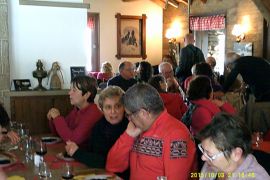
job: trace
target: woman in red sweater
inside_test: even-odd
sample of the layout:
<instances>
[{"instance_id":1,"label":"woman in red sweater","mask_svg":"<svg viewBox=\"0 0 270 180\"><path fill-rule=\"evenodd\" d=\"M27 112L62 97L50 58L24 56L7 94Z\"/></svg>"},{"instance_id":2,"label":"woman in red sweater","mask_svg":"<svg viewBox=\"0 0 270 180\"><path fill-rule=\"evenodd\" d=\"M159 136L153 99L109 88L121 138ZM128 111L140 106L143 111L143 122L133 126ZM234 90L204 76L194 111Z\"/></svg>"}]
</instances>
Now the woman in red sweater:
<instances>
[{"instance_id":1,"label":"woman in red sweater","mask_svg":"<svg viewBox=\"0 0 270 180\"><path fill-rule=\"evenodd\" d=\"M159 93L168 112L170 114L176 118L181 121L181 119L184 113L186 112L187 108L186 104L185 104L181 95L179 94L181 93L172 93L166 92L167 88L166 81L163 75L156 75L149 79L149 84L156 88Z\"/></svg>"},{"instance_id":2,"label":"woman in red sweater","mask_svg":"<svg viewBox=\"0 0 270 180\"><path fill-rule=\"evenodd\" d=\"M92 128L97 121L102 118L102 113L98 108L94 101L97 91L96 84L96 79L92 77L86 76L78 76L73 79L71 83L71 87L69 93L71 103L74 107L72 111L65 117L61 116L59 110L55 108L50 109L47 115L49 122L50 128L52 132L60 136L65 142L69 140L74 142L79 145L86 144L86 143L91 132Z\"/></svg>"},{"instance_id":3,"label":"woman in red sweater","mask_svg":"<svg viewBox=\"0 0 270 180\"><path fill-rule=\"evenodd\" d=\"M224 111L231 114L235 114L237 112L236 111L233 107L233 106L226 102L217 99L213 99L213 91L211 83L210 78L206 76L196 76L190 83L187 92L188 100L189 100L191 104L195 105L196 107L193 111L191 117L191 125L190 129L192 134L195 135L199 132L210 123L213 117L213 116L222 111Z\"/></svg>"}]
</instances>

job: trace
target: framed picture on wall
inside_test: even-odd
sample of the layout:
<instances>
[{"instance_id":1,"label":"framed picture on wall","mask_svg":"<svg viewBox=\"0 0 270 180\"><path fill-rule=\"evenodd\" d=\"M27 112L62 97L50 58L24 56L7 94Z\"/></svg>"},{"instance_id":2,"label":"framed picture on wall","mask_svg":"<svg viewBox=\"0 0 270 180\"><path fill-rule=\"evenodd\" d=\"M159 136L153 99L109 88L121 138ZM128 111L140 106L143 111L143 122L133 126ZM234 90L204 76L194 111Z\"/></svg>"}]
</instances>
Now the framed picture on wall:
<instances>
[{"instance_id":1,"label":"framed picture on wall","mask_svg":"<svg viewBox=\"0 0 270 180\"><path fill-rule=\"evenodd\" d=\"M144 14L141 16L134 16L122 15L118 12L115 16L117 19L117 53L116 55L117 59L121 59L123 57L135 58L139 58L146 59L146 28L146 15Z\"/></svg>"},{"instance_id":2,"label":"framed picture on wall","mask_svg":"<svg viewBox=\"0 0 270 180\"><path fill-rule=\"evenodd\" d=\"M235 42L233 47L233 51L240 55L241 56L252 56L253 54L253 44L251 42L243 43L239 43Z\"/></svg>"},{"instance_id":3,"label":"framed picture on wall","mask_svg":"<svg viewBox=\"0 0 270 180\"><path fill-rule=\"evenodd\" d=\"M85 67L83 66L72 66L74 67L70 67L71 75L71 81L74 77L78 76L82 76L86 75Z\"/></svg>"}]
</instances>

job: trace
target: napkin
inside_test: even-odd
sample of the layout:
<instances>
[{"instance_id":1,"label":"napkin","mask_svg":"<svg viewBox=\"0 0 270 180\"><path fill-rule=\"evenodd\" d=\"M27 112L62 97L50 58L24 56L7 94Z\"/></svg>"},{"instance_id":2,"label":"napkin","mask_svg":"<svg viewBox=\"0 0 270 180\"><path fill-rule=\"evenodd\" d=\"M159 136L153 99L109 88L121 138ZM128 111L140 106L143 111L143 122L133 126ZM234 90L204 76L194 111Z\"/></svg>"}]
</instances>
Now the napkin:
<instances>
[{"instance_id":1,"label":"napkin","mask_svg":"<svg viewBox=\"0 0 270 180\"><path fill-rule=\"evenodd\" d=\"M15 176L11 176L6 179L8 180L25 180L25 178L24 177L13 175Z\"/></svg>"}]
</instances>

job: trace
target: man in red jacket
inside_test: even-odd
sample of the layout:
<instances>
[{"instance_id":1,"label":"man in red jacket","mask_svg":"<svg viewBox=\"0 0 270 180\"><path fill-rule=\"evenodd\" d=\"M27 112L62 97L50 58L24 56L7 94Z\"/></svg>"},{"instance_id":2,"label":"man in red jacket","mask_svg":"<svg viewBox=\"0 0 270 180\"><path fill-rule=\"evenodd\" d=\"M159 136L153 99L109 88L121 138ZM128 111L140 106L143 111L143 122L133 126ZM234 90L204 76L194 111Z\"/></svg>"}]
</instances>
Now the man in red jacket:
<instances>
[{"instance_id":1,"label":"man in red jacket","mask_svg":"<svg viewBox=\"0 0 270 180\"><path fill-rule=\"evenodd\" d=\"M164 108L163 102L158 93L152 86L145 84L136 84L127 91L123 98L123 101L128 119L130 121L126 130L116 142L109 152L107 159L106 169L111 172L122 172L130 166L130 180L137 180L145 179L149 180L156 180L158 176L166 176L168 180L190 179L190 172L195 158L195 145L187 128L178 120L169 114Z\"/></svg>"}]
</instances>

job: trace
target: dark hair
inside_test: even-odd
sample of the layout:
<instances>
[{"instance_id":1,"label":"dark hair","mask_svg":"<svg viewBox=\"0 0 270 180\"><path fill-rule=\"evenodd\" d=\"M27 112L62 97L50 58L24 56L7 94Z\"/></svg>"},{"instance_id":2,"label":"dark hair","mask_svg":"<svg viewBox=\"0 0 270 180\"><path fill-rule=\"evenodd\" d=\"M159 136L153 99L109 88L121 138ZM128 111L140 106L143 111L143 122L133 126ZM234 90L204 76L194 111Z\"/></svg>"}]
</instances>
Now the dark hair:
<instances>
[{"instance_id":1,"label":"dark hair","mask_svg":"<svg viewBox=\"0 0 270 180\"><path fill-rule=\"evenodd\" d=\"M210 78L214 77L213 76L213 72L210 65L209 64L205 62L200 62L202 63L199 63L195 65L194 74L197 75L204 75L209 77Z\"/></svg>"},{"instance_id":2,"label":"dark hair","mask_svg":"<svg viewBox=\"0 0 270 180\"><path fill-rule=\"evenodd\" d=\"M212 122L208 125L200 132L197 135L200 140L203 140L209 138L213 141L217 149L225 153L225 157L228 159L233 149L237 147L241 148L243 151L243 155L244 157L248 155L252 151L251 146L251 133L246 124L240 117L230 115L226 113L219 113L213 118Z\"/></svg>"},{"instance_id":3,"label":"dark hair","mask_svg":"<svg viewBox=\"0 0 270 180\"><path fill-rule=\"evenodd\" d=\"M164 105L162 100L159 94L155 88L148 84L144 83L139 83L134 85L126 91L122 98L123 103L126 109L128 109L131 113L141 110L139 109L144 109L150 112L151 113L158 114L164 110Z\"/></svg>"},{"instance_id":4,"label":"dark hair","mask_svg":"<svg viewBox=\"0 0 270 180\"><path fill-rule=\"evenodd\" d=\"M164 77L165 76L159 75L155 75L149 79L148 83L152 86L160 93L165 92L165 91L161 88L160 83L164 82L162 83L166 83L166 81Z\"/></svg>"},{"instance_id":5,"label":"dark hair","mask_svg":"<svg viewBox=\"0 0 270 180\"><path fill-rule=\"evenodd\" d=\"M152 77L153 73L152 65L148 62L146 61L142 61L139 63L140 71L138 75L140 83L141 82L148 82L148 80Z\"/></svg>"},{"instance_id":6,"label":"dark hair","mask_svg":"<svg viewBox=\"0 0 270 180\"><path fill-rule=\"evenodd\" d=\"M94 99L97 93L97 81L94 77L84 76L77 76L73 78L71 82L74 88L76 88L82 91L82 95L87 94L85 93L90 92L91 94L87 100L90 103L94 102Z\"/></svg>"},{"instance_id":7,"label":"dark hair","mask_svg":"<svg viewBox=\"0 0 270 180\"><path fill-rule=\"evenodd\" d=\"M10 119L5 109L1 103L0 104L0 124L2 127L6 127L9 126Z\"/></svg>"},{"instance_id":8,"label":"dark hair","mask_svg":"<svg viewBox=\"0 0 270 180\"><path fill-rule=\"evenodd\" d=\"M189 84L187 92L187 96L188 100L196 100L204 98L209 99L211 94L212 90L211 80L206 76L195 76L195 78L191 80L190 84Z\"/></svg>"},{"instance_id":9,"label":"dark hair","mask_svg":"<svg viewBox=\"0 0 270 180\"><path fill-rule=\"evenodd\" d=\"M125 65L125 63L128 61L123 61L125 62L120 63L118 70L119 70L119 73L124 69Z\"/></svg>"}]
</instances>

